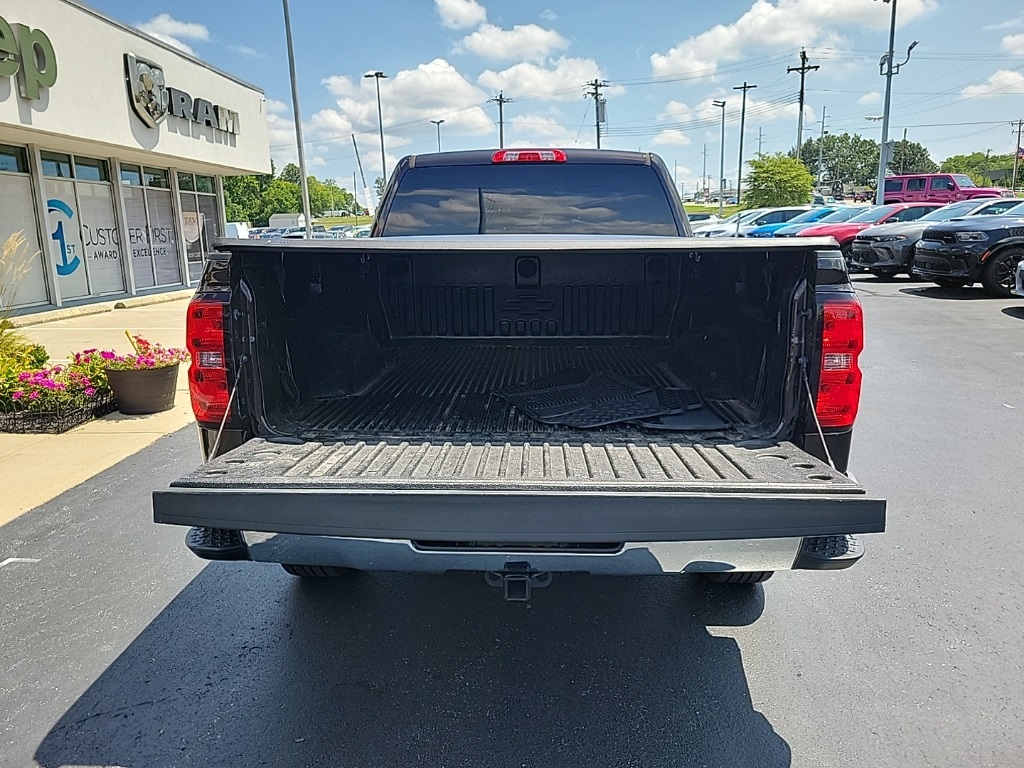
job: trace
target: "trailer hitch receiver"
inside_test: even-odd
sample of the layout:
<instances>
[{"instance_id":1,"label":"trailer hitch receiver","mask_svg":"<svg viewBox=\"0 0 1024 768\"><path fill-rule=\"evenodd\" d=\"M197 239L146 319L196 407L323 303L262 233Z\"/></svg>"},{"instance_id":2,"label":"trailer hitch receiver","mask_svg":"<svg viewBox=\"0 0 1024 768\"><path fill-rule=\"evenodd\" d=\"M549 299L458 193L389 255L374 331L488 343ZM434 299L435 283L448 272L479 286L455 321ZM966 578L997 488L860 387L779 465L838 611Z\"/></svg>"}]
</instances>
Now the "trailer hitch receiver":
<instances>
[{"instance_id":1,"label":"trailer hitch receiver","mask_svg":"<svg viewBox=\"0 0 1024 768\"><path fill-rule=\"evenodd\" d=\"M485 580L489 586L503 588L504 600L512 602L524 602L530 600L533 588L541 588L549 586L552 581L552 573L533 570L527 562L507 562L504 571L491 571L484 574Z\"/></svg>"}]
</instances>

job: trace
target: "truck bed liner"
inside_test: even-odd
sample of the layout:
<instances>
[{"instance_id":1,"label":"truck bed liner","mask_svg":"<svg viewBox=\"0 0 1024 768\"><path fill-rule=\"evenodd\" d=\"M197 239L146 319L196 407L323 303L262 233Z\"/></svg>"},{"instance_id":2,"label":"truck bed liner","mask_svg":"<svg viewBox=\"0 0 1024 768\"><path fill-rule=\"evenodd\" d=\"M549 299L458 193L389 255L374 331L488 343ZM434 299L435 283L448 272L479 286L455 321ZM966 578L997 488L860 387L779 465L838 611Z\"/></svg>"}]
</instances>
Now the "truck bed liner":
<instances>
[{"instance_id":1,"label":"truck bed liner","mask_svg":"<svg viewBox=\"0 0 1024 768\"><path fill-rule=\"evenodd\" d=\"M409 438L468 440L530 439L559 441L648 439L652 433L626 423L579 430L538 422L496 395L502 389L565 370L608 371L658 387L679 387L686 384L670 369L668 350L661 346L593 344L506 345L492 344L424 345L389 348L385 371L359 393L349 397L319 401L288 419L295 425L287 430L308 439ZM718 403L713 406L726 421L737 421L726 404Z\"/></svg>"}]
</instances>

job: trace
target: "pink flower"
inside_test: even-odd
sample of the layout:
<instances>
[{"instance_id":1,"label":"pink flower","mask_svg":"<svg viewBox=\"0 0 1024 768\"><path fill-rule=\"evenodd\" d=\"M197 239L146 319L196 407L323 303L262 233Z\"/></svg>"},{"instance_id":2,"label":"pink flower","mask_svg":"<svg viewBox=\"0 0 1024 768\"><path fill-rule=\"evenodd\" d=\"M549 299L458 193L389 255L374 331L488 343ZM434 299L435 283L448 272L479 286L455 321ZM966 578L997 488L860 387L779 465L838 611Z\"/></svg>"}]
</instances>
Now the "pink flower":
<instances>
[{"instance_id":1,"label":"pink flower","mask_svg":"<svg viewBox=\"0 0 1024 768\"><path fill-rule=\"evenodd\" d=\"M87 387L84 391L85 395L90 397L94 396L96 392L95 388L91 387Z\"/></svg>"},{"instance_id":2,"label":"pink flower","mask_svg":"<svg viewBox=\"0 0 1024 768\"><path fill-rule=\"evenodd\" d=\"M37 391L33 391L29 393L29 399L32 400L36 400L40 397L40 393Z\"/></svg>"},{"instance_id":3,"label":"pink flower","mask_svg":"<svg viewBox=\"0 0 1024 768\"><path fill-rule=\"evenodd\" d=\"M29 381L32 377L32 373L27 371L18 374L18 381L23 382Z\"/></svg>"},{"instance_id":4,"label":"pink flower","mask_svg":"<svg viewBox=\"0 0 1024 768\"><path fill-rule=\"evenodd\" d=\"M90 355L98 351L97 349L93 348L91 349L83 350L82 354L86 355Z\"/></svg>"},{"instance_id":5,"label":"pink flower","mask_svg":"<svg viewBox=\"0 0 1024 768\"><path fill-rule=\"evenodd\" d=\"M106 360L115 360L116 356L114 352L105 350L100 353L102 358Z\"/></svg>"},{"instance_id":6,"label":"pink flower","mask_svg":"<svg viewBox=\"0 0 1024 768\"><path fill-rule=\"evenodd\" d=\"M16 400L20 400L24 395L24 392L20 390L15 390L12 394L12 399Z\"/></svg>"}]
</instances>

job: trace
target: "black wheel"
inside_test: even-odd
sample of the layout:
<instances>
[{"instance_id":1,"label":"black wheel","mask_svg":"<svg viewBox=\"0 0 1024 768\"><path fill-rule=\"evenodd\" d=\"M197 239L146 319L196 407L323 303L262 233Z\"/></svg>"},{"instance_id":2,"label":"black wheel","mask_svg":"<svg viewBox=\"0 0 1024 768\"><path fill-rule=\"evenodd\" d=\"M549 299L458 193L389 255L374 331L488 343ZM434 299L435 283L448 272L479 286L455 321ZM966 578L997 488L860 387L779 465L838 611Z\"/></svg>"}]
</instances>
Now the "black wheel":
<instances>
[{"instance_id":1,"label":"black wheel","mask_svg":"<svg viewBox=\"0 0 1024 768\"><path fill-rule=\"evenodd\" d=\"M890 279L894 278L899 274L900 270L896 268L879 268L877 269L870 269L871 274L882 279Z\"/></svg>"},{"instance_id":2,"label":"black wheel","mask_svg":"<svg viewBox=\"0 0 1024 768\"><path fill-rule=\"evenodd\" d=\"M966 281L946 278L936 278L931 281L940 287L950 289L962 288L966 286Z\"/></svg>"},{"instance_id":3,"label":"black wheel","mask_svg":"<svg viewBox=\"0 0 1024 768\"><path fill-rule=\"evenodd\" d=\"M761 583L771 578L774 572L769 571L751 572L706 572L701 575L713 582L725 584L750 584Z\"/></svg>"},{"instance_id":4,"label":"black wheel","mask_svg":"<svg viewBox=\"0 0 1024 768\"><path fill-rule=\"evenodd\" d=\"M1024 256L1024 249L1010 249L998 253L988 261L981 273L981 281L986 293L995 297L1004 298L1014 297L1015 277L1016 268Z\"/></svg>"},{"instance_id":5,"label":"black wheel","mask_svg":"<svg viewBox=\"0 0 1024 768\"><path fill-rule=\"evenodd\" d=\"M306 565L282 564L282 568L291 575L303 578L333 578L343 576L351 572L351 569L341 567Z\"/></svg>"}]
</instances>

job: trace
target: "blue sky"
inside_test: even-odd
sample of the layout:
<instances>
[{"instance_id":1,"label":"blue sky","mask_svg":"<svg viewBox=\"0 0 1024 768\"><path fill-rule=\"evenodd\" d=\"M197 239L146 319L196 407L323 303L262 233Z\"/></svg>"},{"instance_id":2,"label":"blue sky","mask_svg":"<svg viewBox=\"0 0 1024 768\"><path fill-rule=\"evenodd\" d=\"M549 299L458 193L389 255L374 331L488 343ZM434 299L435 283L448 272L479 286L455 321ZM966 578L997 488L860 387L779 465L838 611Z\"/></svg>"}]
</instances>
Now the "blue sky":
<instances>
[{"instance_id":1,"label":"blue sky","mask_svg":"<svg viewBox=\"0 0 1024 768\"><path fill-rule=\"evenodd\" d=\"M726 176L736 176L740 97L733 87L746 81L759 87L749 92L745 155L757 151L759 136L765 152L787 151L796 141L798 75L785 72L798 64L801 46L821 69L807 76L806 136L818 134L824 108L829 132L853 131L878 139L880 124L865 119L881 113L882 79L878 62L886 47L890 6L878 0L720 0L716 2L515 0L426 0L356 4L324 0L290 0L309 171L351 187L355 161L350 134L356 134L367 175L378 176L381 167L374 82L361 77L367 70L382 70L390 76L381 83L388 165L403 155L436 151L438 119L445 150L498 146L498 105L487 102L501 91L513 101L505 106L506 146L594 146L594 104L583 96L586 80L607 79L608 125L601 146L656 151L678 174L678 180L692 190L702 173L705 144L709 176L718 173L720 112L710 102L727 99ZM892 135L923 142L936 160L964 151L1012 152L1011 121L1024 117L1024 5L1017 0L898 0L897 62L914 39L920 41L910 62L894 80ZM275 0L90 0L95 8L192 51L201 59L264 88L268 101L272 153L279 166L296 158L281 4Z\"/></svg>"}]
</instances>

